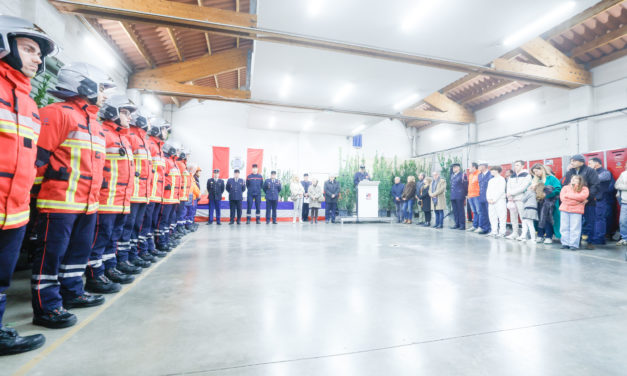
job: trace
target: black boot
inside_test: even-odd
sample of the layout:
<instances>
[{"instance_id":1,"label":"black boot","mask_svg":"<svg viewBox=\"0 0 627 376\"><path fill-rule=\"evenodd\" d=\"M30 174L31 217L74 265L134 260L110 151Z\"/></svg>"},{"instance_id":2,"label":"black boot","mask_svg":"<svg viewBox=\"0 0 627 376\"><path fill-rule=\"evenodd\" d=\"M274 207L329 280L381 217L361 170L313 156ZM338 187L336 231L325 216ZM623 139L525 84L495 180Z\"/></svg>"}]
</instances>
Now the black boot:
<instances>
[{"instance_id":1,"label":"black boot","mask_svg":"<svg viewBox=\"0 0 627 376\"><path fill-rule=\"evenodd\" d=\"M73 314L69 312L63 307L60 307L52 311L40 314L35 314L33 318L33 325L37 325L45 327L52 329L57 329L69 327L74 325L77 321L77 317Z\"/></svg>"},{"instance_id":2,"label":"black boot","mask_svg":"<svg viewBox=\"0 0 627 376\"><path fill-rule=\"evenodd\" d=\"M121 289L121 285L112 281L104 275L102 275L96 278L87 278L85 286L85 289L93 293L107 294L112 293L118 293Z\"/></svg>"},{"instance_id":3,"label":"black boot","mask_svg":"<svg viewBox=\"0 0 627 376\"><path fill-rule=\"evenodd\" d=\"M32 335L23 337L19 336L15 329L6 327L0 327L0 356L5 355L11 355L30 351L41 347L45 342L45 337L41 334Z\"/></svg>"},{"instance_id":4,"label":"black boot","mask_svg":"<svg viewBox=\"0 0 627 376\"><path fill-rule=\"evenodd\" d=\"M141 258L138 255L138 257L132 260L129 259L130 262L135 266L143 268L147 268L151 265L151 261L145 260Z\"/></svg>"},{"instance_id":5,"label":"black boot","mask_svg":"<svg viewBox=\"0 0 627 376\"><path fill-rule=\"evenodd\" d=\"M158 250L154 249L156 250L150 252L150 255L155 258L155 263L157 259L158 258L162 258L166 256L167 254L166 252L162 252Z\"/></svg>"},{"instance_id":6,"label":"black boot","mask_svg":"<svg viewBox=\"0 0 627 376\"><path fill-rule=\"evenodd\" d=\"M117 263L116 269L123 273L128 274L134 275L142 273L141 272L141 267L133 265L132 263L127 260L126 261Z\"/></svg>"},{"instance_id":7,"label":"black boot","mask_svg":"<svg viewBox=\"0 0 627 376\"><path fill-rule=\"evenodd\" d=\"M156 262L156 259L152 252L148 251L147 251L139 254L139 258L140 258L145 261L152 263ZM159 252L157 251L155 250L155 252Z\"/></svg>"},{"instance_id":8,"label":"black boot","mask_svg":"<svg viewBox=\"0 0 627 376\"><path fill-rule=\"evenodd\" d=\"M256 218L256 224L261 224L260 218Z\"/></svg>"},{"instance_id":9,"label":"black boot","mask_svg":"<svg viewBox=\"0 0 627 376\"><path fill-rule=\"evenodd\" d=\"M115 268L110 268L112 269L106 269L105 272L105 276L111 280L113 282L119 283L122 284L129 284L133 282L134 280L134 276L120 272L119 270Z\"/></svg>"},{"instance_id":10,"label":"black boot","mask_svg":"<svg viewBox=\"0 0 627 376\"><path fill-rule=\"evenodd\" d=\"M66 308L84 308L102 305L106 299L101 295L93 295L86 292L81 295L72 299L64 300L62 305Z\"/></svg>"}]
</instances>

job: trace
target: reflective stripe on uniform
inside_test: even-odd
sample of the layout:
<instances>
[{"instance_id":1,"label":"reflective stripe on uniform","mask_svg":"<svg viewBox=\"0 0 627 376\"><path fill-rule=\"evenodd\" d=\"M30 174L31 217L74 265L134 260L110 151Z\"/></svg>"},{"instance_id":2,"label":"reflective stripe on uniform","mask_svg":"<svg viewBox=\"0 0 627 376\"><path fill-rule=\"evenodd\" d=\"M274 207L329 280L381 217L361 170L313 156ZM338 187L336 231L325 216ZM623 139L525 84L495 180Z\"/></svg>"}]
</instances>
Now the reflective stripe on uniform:
<instances>
[{"instance_id":1,"label":"reflective stripe on uniform","mask_svg":"<svg viewBox=\"0 0 627 376\"><path fill-rule=\"evenodd\" d=\"M48 287L55 286L59 285L59 282L54 282L52 283L37 284L33 283L32 282L31 287L35 290L42 290Z\"/></svg>"},{"instance_id":2,"label":"reflective stripe on uniform","mask_svg":"<svg viewBox=\"0 0 627 376\"><path fill-rule=\"evenodd\" d=\"M71 210L77 210L90 212L98 209L98 203L93 203L88 205L87 203L76 203L63 201L53 200L47 200L37 199L37 209L48 209Z\"/></svg>"},{"instance_id":3,"label":"reflective stripe on uniform","mask_svg":"<svg viewBox=\"0 0 627 376\"><path fill-rule=\"evenodd\" d=\"M10 226L18 224L29 220L30 211L26 210L18 213L12 213L7 215L6 213L0 213L0 227L5 226Z\"/></svg>"},{"instance_id":4,"label":"reflective stripe on uniform","mask_svg":"<svg viewBox=\"0 0 627 376\"><path fill-rule=\"evenodd\" d=\"M106 261L112 259L116 257L115 253L111 253L113 254L103 254L102 259L102 261Z\"/></svg>"},{"instance_id":5,"label":"reflective stripe on uniform","mask_svg":"<svg viewBox=\"0 0 627 376\"><path fill-rule=\"evenodd\" d=\"M73 272L63 273L59 273L59 277L63 278L80 277L84 274L84 271L80 271L78 272Z\"/></svg>"}]
</instances>

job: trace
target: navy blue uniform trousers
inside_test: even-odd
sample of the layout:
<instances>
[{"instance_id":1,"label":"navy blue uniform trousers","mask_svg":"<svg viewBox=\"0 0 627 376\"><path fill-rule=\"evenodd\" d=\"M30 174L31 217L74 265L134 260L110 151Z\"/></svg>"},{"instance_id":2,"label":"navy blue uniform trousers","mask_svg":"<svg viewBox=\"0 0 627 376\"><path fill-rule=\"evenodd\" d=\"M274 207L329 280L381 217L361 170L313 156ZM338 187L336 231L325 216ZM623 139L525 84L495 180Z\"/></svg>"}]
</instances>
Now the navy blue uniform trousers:
<instances>
[{"instance_id":1,"label":"navy blue uniform trousers","mask_svg":"<svg viewBox=\"0 0 627 376\"><path fill-rule=\"evenodd\" d=\"M215 219L217 223L220 223L221 211L220 206L220 202L221 201L213 199L209 200L209 218L208 220L209 224L213 223L214 217L214 210L215 212Z\"/></svg>"},{"instance_id":2,"label":"navy blue uniform trousers","mask_svg":"<svg viewBox=\"0 0 627 376\"><path fill-rule=\"evenodd\" d=\"M85 268L88 261L94 239L94 232L97 218L97 214L40 213L36 224L39 242L33 261L31 284L32 290L32 305L35 313L46 313L63 306L63 299L71 299L79 296L84 293L82 276L85 272Z\"/></svg>"},{"instance_id":3,"label":"navy blue uniform trousers","mask_svg":"<svg viewBox=\"0 0 627 376\"><path fill-rule=\"evenodd\" d=\"M117 263L116 255L118 251L118 242L121 237L126 218L125 214L98 214L93 243L90 255L86 274L88 278L96 278L104 274L105 269L112 269L116 267Z\"/></svg>"},{"instance_id":4,"label":"navy blue uniform trousers","mask_svg":"<svg viewBox=\"0 0 627 376\"><path fill-rule=\"evenodd\" d=\"M26 225L18 228L6 230L0 230L0 327L2 327L2 318L5 311L6 303L6 295L3 293L8 289L18 259L20 250L26 229Z\"/></svg>"}]
</instances>

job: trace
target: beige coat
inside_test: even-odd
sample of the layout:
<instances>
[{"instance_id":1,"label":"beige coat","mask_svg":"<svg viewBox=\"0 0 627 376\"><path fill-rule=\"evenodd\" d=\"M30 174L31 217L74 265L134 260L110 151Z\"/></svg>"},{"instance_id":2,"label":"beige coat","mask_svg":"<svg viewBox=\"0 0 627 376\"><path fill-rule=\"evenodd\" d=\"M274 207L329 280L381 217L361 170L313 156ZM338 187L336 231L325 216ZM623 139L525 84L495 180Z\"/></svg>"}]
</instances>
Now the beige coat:
<instances>
[{"instance_id":1,"label":"beige coat","mask_svg":"<svg viewBox=\"0 0 627 376\"><path fill-rule=\"evenodd\" d=\"M309 198L310 199L309 206L311 208L319 208L321 207L321 203L324 199L323 195L323 191L322 184L318 182L317 186L311 185L308 190Z\"/></svg>"},{"instance_id":2,"label":"beige coat","mask_svg":"<svg viewBox=\"0 0 627 376\"><path fill-rule=\"evenodd\" d=\"M447 206L446 203L446 180L441 176L435 190L433 190L431 185L429 188L429 195L432 199L437 197L437 204L434 200L433 210L445 210Z\"/></svg>"}]
</instances>

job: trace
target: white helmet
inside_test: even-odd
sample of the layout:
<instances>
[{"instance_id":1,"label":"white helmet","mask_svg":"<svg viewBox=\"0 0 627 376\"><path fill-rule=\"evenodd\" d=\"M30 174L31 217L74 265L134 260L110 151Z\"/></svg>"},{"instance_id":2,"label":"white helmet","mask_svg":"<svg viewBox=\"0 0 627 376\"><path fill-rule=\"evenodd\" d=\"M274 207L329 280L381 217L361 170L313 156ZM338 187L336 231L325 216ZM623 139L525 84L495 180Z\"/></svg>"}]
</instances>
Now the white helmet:
<instances>
[{"instance_id":1,"label":"white helmet","mask_svg":"<svg viewBox=\"0 0 627 376\"><path fill-rule=\"evenodd\" d=\"M176 155L177 151L177 146L172 143L168 141L166 141L163 146L162 150L164 154L166 157L170 157Z\"/></svg>"},{"instance_id":2,"label":"white helmet","mask_svg":"<svg viewBox=\"0 0 627 376\"><path fill-rule=\"evenodd\" d=\"M171 131L171 124L169 123L165 120L161 118L152 118L151 117L150 122L153 127L155 127L159 128L159 132L157 135L158 139L159 138L163 141L167 140L168 137Z\"/></svg>"},{"instance_id":3,"label":"white helmet","mask_svg":"<svg viewBox=\"0 0 627 376\"><path fill-rule=\"evenodd\" d=\"M143 129L144 131L148 131L150 126L150 124L148 120L148 117L144 108L139 108L134 112L132 114L130 125Z\"/></svg>"},{"instance_id":4,"label":"white helmet","mask_svg":"<svg viewBox=\"0 0 627 376\"><path fill-rule=\"evenodd\" d=\"M82 96L86 98L94 105L97 100L99 91L113 88L116 86L112 79L104 72L98 68L90 64L82 62L78 62L63 66L60 70L57 77L58 83L55 90L50 90L51 94L61 99L64 99L77 96Z\"/></svg>"},{"instance_id":5,"label":"white helmet","mask_svg":"<svg viewBox=\"0 0 627 376\"><path fill-rule=\"evenodd\" d=\"M39 44L41 52L41 58L42 62L38 67L37 74L42 73L45 69L45 57L54 55L58 52L58 48L55 42L40 29L30 22L21 18L5 15L0 15L0 59L4 59L9 65L19 71L22 67L22 62L18 52L16 38L19 37L26 37L32 39Z\"/></svg>"},{"instance_id":6,"label":"white helmet","mask_svg":"<svg viewBox=\"0 0 627 376\"><path fill-rule=\"evenodd\" d=\"M119 115L121 109L126 109L133 114L137 108L130 100L126 95L118 94L119 95L114 95L107 99L104 104L101 108L98 114L101 119L105 120L109 120L115 122L119 125Z\"/></svg>"}]
</instances>

